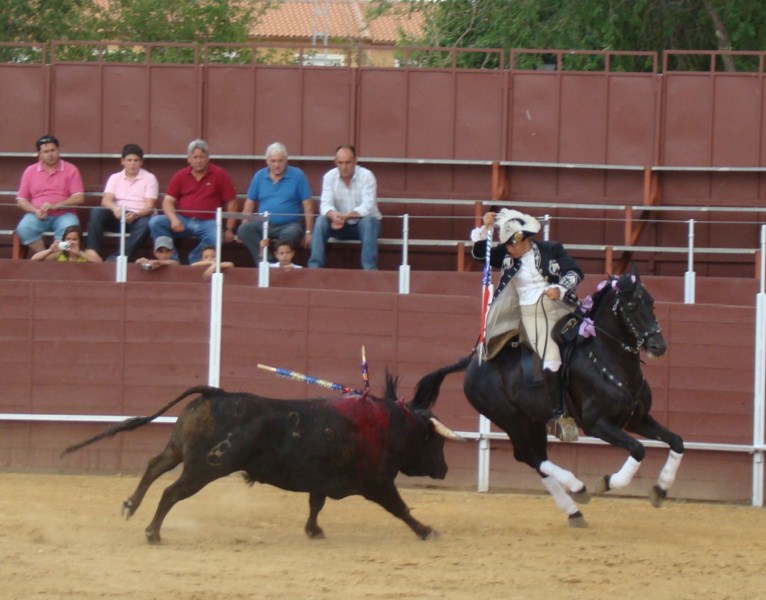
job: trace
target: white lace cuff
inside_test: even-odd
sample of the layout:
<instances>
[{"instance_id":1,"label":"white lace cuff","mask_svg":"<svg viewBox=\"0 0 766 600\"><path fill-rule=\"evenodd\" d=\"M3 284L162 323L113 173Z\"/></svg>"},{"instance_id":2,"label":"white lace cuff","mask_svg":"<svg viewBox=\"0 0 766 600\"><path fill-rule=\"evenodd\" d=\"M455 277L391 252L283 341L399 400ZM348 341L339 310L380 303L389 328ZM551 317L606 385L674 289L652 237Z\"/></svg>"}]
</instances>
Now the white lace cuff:
<instances>
[{"instance_id":1,"label":"white lace cuff","mask_svg":"<svg viewBox=\"0 0 766 600\"><path fill-rule=\"evenodd\" d=\"M472 230L470 234L470 238L473 243L487 239L487 230L483 227L477 227Z\"/></svg>"}]
</instances>

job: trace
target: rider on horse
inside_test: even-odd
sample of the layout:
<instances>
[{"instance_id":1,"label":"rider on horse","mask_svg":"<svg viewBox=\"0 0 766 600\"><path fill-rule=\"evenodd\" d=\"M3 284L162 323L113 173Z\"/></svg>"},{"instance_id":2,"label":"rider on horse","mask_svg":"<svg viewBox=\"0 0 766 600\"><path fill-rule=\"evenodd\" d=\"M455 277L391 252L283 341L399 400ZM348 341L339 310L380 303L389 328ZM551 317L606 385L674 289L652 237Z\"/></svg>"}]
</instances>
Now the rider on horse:
<instances>
[{"instance_id":1,"label":"rider on horse","mask_svg":"<svg viewBox=\"0 0 766 600\"><path fill-rule=\"evenodd\" d=\"M474 242L472 254L475 259L484 261L486 257L486 239L489 228L497 226L500 244L490 250L490 265L502 271L487 318L485 339L487 344L485 359L492 359L507 342L518 334L521 325L528 342L542 361L543 378L552 403L554 418L558 422L565 414L560 373L562 362L559 346L551 337L555 323L574 309L574 303L568 305L564 299L573 298L576 288L583 278L583 273L561 243L553 241L536 241L531 238L541 230L540 222L532 216L511 209L502 209L498 212L488 212L483 216L484 227L474 229L470 238Z\"/></svg>"}]
</instances>

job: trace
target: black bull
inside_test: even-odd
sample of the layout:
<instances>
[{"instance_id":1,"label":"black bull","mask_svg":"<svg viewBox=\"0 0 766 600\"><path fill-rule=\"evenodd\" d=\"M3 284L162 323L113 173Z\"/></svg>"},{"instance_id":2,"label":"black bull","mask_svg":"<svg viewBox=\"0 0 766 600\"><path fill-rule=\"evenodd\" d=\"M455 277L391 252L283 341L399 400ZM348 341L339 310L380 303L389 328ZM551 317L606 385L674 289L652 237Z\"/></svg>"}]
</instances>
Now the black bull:
<instances>
[{"instance_id":1,"label":"black bull","mask_svg":"<svg viewBox=\"0 0 766 600\"><path fill-rule=\"evenodd\" d=\"M443 479L448 471L443 449L445 438L460 439L434 417L426 405L416 405L396 400L396 381L387 374L385 399L378 399L369 395L347 395L335 399L283 400L265 398L246 393L229 393L215 387L199 386L187 390L152 416L127 419L96 436L66 449L63 454L70 453L99 440L143 426L189 396L199 394L181 413L164 450L150 461L135 491L123 504L123 513L127 519L138 509L150 485L161 475L183 462L183 469L178 479L164 490L153 519L145 531L149 543L159 543L162 521L176 503L195 494L210 482L240 470L248 483L267 483L286 490L309 493L310 514L304 528L310 538L324 537L316 519L327 498L339 499L352 495L361 495L401 519L422 539L436 536L436 532L411 516L394 483L397 473Z\"/></svg>"}]
</instances>

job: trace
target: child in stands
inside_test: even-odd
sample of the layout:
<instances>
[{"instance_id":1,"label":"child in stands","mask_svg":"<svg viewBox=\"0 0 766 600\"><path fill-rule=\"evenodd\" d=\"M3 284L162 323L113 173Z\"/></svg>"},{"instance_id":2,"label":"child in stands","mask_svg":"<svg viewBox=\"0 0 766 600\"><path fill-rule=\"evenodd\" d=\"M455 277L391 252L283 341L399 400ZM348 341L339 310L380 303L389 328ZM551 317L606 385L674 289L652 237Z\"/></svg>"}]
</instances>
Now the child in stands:
<instances>
[{"instance_id":1,"label":"child in stands","mask_svg":"<svg viewBox=\"0 0 766 600\"><path fill-rule=\"evenodd\" d=\"M216 262L216 249L212 246L206 246L201 253L201 260L191 264L192 267L201 266L208 267L203 274L203 279L209 279L216 270L215 264ZM227 262L222 261L220 264L221 271L235 266L233 262L225 261Z\"/></svg>"},{"instance_id":2,"label":"child in stands","mask_svg":"<svg viewBox=\"0 0 766 600\"><path fill-rule=\"evenodd\" d=\"M290 242L280 241L276 241L274 254L278 262L270 263L270 267L275 268L279 268L285 270L299 269L303 267L292 262L295 254L295 250Z\"/></svg>"}]
</instances>

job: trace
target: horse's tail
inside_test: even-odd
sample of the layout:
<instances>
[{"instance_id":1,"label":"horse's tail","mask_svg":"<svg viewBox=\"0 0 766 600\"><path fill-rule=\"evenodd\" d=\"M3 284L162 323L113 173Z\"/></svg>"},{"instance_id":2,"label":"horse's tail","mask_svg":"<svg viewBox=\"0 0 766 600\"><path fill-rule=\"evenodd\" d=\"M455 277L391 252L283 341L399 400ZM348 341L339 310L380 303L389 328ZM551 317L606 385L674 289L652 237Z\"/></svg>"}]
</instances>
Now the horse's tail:
<instances>
[{"instance_id":1,"label":"horse's tail","mask_svg":"<svg viewBox=\"0 0 766 600\"><path fill-rule=\"evenodd\" d=\"M101 433L89 439L68 447L61 453L60 457L78 450L91 444L106 438L112 437L121 432L134 430L152 421L166 412L172 407L187 397L194 394L201 394L219 392L220 388L205 386L195 386L185 391L179 396L167 404L151 416L137 417L133 417L125 420L112 426Z\"/></svg>"},{"instance_id":2,"label":"horse's tail","mask_svg":"<svg viewBox=\"0 0 766 600\"><path fill-rule=\"evenodd\" d=\"M423 409L430 409L435 403L438 398L441 385L446 376L452 373L466 370L475 352L471 352L470 354L451 365L440 368L422 377L416 386L414 396L411 405L416 408Z\"/></svg>"}]
</instances>

